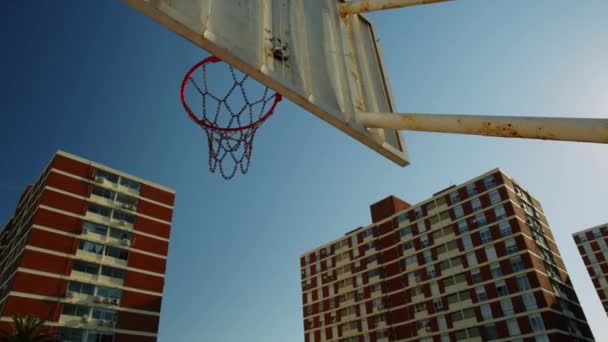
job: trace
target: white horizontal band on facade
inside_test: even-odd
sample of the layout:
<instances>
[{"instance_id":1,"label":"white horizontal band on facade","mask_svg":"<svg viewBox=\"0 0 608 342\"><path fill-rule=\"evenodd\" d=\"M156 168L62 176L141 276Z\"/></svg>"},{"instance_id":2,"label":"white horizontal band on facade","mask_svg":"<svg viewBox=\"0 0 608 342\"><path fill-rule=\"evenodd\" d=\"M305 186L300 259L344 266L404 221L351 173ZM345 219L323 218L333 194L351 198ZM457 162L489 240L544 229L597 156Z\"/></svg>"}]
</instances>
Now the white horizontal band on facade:
<instances>
[{"instance_id":1,"label":"white horizontal band on facade","mask_svg":"<svg viewBox=\"0 0 608 342\"><path fill-rule=\"evenodd\" d=\"M152 333L141 331L131 330L112 328L104 328L104 330L116 334L121 334L141 336L157 338L157 333ZM45 322L46 326L71 328L70 326L64 325L58 322ZM5 322L13 322L12 318L5 316L0 317L0 321ZM86 330L90 330L97 331L95 326L90 327L84 326L80 329Z\"/></svg>"},{"instance_id":2,"label":"white horizontal band on facade","mask_svg":"<svg viewBox=\"0 0 608 342\"><path fill-rule=\"evenodd\" d=\"M137 268L110 263L98 260L91 260L84 258L78 256L74 254L69 254L55 251L43 248L36 247L27 245L24 249L28 250L49 254L66 258L88 262L96 263L101 265L108 266L112 267L140 273L157 277L164 278L164 274L144 270Z\"/></svg>"},{"instance_id":3,"label":"white horizontal band on facade","mask_svg":"<svg viewBox=\"0 0 608 342\"><path fill-rule=\"evenodd\" d=\"M80 282L91 283L90 281L75 279L69 276L59 274L19 267L15 272L15 273L19 272L31 274L44 276L52 278L67 280L69 281L72 280ZM138 293L145 294L153 296L162 297L162 293L135 288L121 285L111 284L107 284L99 282L92 282L103 286L117 288L126 291Z\"/></svg>"},{"instance_id":4,"label":"white horizontal band on facade","mask_svg":"<svg viewBox=\"0 0 608 342\"><path fill-rule=\"evenodd\" d=\"M45 205L40 204L39 208L43 209L57 213L86 221L88 221L102 225L109 226L108 222L104 222L93 218L86 218L85 216L66 211ZM169 239L159 236L130 228L120 227L120 229L151 238L162 241L169 242Z\"/></svg>"},{"instance_id":5,"label":"white horizontal band on facade","mask_svg":"<svg viewBox=\"0 0 608 342\"><path fill-rule=\"evenodd\" d=\"M97 307L117 311L121 311L139 314L151 316L160 316L160 312L142 310L134 309L118 306L109 306L105 305L93 306L86 304L73 303L61 297L46 296L16 291L10 291L9 296L39 300L50 301L65 303L70 304Z\"/></svg>"},{"instance_id":6,"label":"white horizontal band on facade","mask_svg":"<svg viewBox=\"0 0 608 342\"><path fill-rule=\"evenodd\" d=\"M98 202L95 198L81 196L73 193L56 188L49 186L45 186L44 189L59 193L64 195L82 200L91 203L97 204L106 207L110 205L102 202ZM130 212L131 215L137 216L166 225L171 226L171 222L162 220L160 219L136 212Z\"/></svg>"},{"instance_id":7,"label":"white horizontal band on facade","mask_svg":"<svg viewBox=\"0 0 608 342\"><path fill-rule=\"evenodd\" d=\"M92 242L106 244L108 241L95 240L91 239L91 240L85 238L80 234L75 234L60 230L35 224L32 227L32 228L56 234ZM122 245L118 248L132 252L154 257L160 259L166 260L167 257L159 254L148 252L143 250L125 246Z\"/></svg>"},{"instance_id":8,"label":"white horizontal band on facade","mask_svg":"<svg viewBox=\"0 0 608 342\"><path fill-rule=\"evenodd\" d=\"M130 174L120 171L104 165L83 158L66 152L61 150L57 150L56 154L71 159L93 166L93 167L102 169L133 180L159 189L173 194L175 193L175 190L152 182Z\"/></svg>"},{"instance_id":9,"label":"white horizontal band on facade","mask_svg":"<svg viewBox=\"0 0 608 342\"><path fill-rule=\"evenodd\" d=\"M87 183L93 185L102 187L106 189L110 189L115 192L142 200L160 206L173 210L173 206L159 202L153 200L146 197L143 197L138 194L129 192L121 191L120 189L116 189L107 187L102 184L96 183L94 180L77 175L72 174L56 168L51 168L50 171ZM131 176L126 178L132 178Z\"/></svg>"}]
</instances>

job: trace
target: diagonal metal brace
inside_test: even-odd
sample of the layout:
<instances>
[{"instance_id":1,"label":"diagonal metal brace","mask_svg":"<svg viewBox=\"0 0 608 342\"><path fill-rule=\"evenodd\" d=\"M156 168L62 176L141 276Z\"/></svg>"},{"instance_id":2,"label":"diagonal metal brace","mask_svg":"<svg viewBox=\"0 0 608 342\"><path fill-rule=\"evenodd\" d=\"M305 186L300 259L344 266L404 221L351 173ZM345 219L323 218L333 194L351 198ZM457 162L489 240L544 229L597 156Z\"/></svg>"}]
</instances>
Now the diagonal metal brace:
<instances>
[{"instance_id":1,"label":"diagonal metal brace","mask_svg":"<svg viewBox=\"0 0 608 342\"><path fill-rule=\"evenodd\" d=\"M344 2L338 5L339 10L342 15L356 14L360 13L391 9L406 7L417 5L431 4L436 3L450 1L454 0L361 0L354 2Z\"/></svg>"},{"instance_id":2,"label":"diagonal metal brace","mask_svg":"<svg viewBox=\"0 0 608 342\"><path fill-rule=\"evenodd\" d=\"M358 112L356 115L358 123L369 128L387 128L403 130L449 133L516 138L602 143L608 143L608 119L576 118L541 117L486 116L464 115L397 113L380 113Z\"/></svg>"}]
</instances>

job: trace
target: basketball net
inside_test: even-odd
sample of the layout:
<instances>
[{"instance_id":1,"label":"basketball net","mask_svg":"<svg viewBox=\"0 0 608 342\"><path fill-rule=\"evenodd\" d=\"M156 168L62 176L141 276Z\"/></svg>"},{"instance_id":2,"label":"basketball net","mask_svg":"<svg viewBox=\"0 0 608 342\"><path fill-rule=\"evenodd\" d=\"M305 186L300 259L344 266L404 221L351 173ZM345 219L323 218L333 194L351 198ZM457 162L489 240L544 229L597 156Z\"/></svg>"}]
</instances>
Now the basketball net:
<instances>
[{"instance_id":1,"label":"basketball net","mask_svg":"<svg viewBox=\"0 0 608 342\"><path fill-rule=\"evenodd\" d=\"M271 116L282 96L255 81L226 63L222 63L217 57L211 56L193 66L186 74L181 84L181 101L190 118L204 130L207 137L209 149L209 168L212 173L219 169L224 179L228 180L233 178L238 170L243 174L247 174L250 164L254 138L257 130L267 118ZM200 112L198 116L189 104L200 103ZM227 88L225 82L229 83Z\"/></svg>"}]
</instances>

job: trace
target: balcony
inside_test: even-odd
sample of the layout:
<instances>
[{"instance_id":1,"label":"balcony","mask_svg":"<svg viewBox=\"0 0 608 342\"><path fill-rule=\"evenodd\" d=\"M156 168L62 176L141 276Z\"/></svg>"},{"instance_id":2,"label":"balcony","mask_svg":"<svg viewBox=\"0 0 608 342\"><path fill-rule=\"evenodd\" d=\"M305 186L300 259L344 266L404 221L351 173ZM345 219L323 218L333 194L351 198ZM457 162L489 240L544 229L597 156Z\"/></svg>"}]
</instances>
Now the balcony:
<instances>
[{"instance_id":1,"label":"balcony","mask_svg":"<svg viewBox=\"0 0 608 342\"><path fill-rule=\"evenodd\" d=\"M471 299L466 299L468 300L465 300L449 304L449 309L450 311L457 310L463 310L472 307L473 303Z\"/></svg>"},{"instance_id":2,"label":"balcony","mask_svg":"<svg viewBox=\"0 0 608 342\"><path fill-rule=\"evenodd\" d=\"M456 329L461 329L470 327L479 324L474 316L473 317L465 319L460 320L455 322L453 322L453 327Z\"/></svg>"},{"instance_id":3,"label":"balcony","mask_svg":"<svg viewBox=\"0 0 608 342\"><path fill-rule=\"evenodd\" d=\"M115 202L111 199L105 197L99 196L93 193L90 195L90 199L95 203L106 206L112 206L114 203Z\"/></svg>"}]
</instances>

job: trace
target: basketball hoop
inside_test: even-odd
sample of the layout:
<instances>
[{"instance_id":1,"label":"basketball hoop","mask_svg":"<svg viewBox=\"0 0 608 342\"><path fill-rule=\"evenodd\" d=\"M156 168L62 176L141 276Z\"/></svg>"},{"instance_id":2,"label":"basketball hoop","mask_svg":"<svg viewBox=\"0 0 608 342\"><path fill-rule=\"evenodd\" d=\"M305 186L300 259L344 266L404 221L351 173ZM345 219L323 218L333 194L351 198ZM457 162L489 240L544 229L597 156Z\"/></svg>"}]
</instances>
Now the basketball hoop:
<instances>
[{"instance_id":1,"label":"basketball hoop","mask_svg":"<svg viewBox=\"0 0 608 342\"><path fill-rule=\"evenodd\" d=\"M219 58L211 56L194 65L186 74L181 85L181 99L183 106L191 120L200 126L206 132L209 148L209 168L212 173L219 168L223 178L228 180L234 177L238 169L243 174L247 173L250 163L254 136L261 124L271 116L282 96L225 63L221 63ZM196 115L188 103L195 103L200 100L201 108L200 115ZM224 83L231 80L232 85L227 87ZM213 78L211 85L207 82L209 78ZM230 68L228 76L226 67ZM218 96L218 92L224 95Z\"/></svg>"}]
</instances>

